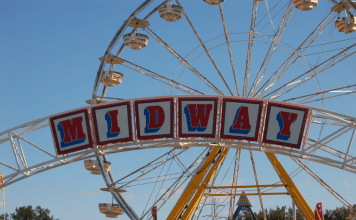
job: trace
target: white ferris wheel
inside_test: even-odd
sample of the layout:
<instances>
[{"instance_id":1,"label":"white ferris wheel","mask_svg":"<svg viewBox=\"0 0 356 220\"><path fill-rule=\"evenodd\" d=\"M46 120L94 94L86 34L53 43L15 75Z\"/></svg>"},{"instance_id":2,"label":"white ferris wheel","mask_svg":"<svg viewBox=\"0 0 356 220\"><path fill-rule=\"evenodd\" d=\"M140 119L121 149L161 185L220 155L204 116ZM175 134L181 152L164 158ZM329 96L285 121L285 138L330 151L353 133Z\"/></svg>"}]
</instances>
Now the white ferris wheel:
<instances>
[{"instance_id":1,"label":"white ferris wheel","mask_svg":"<svg viewBox=\"0 0 356 220\"><path fill-rule=\"evenodd\" d=\"M304 174L315 180L319 188L327 190L339 204L350 208L355 201L349 201L337 191L343 187L323 180L325 175L332 179L339 171L351 176L356 174L356 149L353 142L356 129L356 116L348 107L354 96L356 83L354 79L355 65L356 3L349 0L334 1L303 0L285 1L250 0L243 3L229 0L208 0L191 2L175 0L145 0L124 22L113 38L104 54L100 55L100 62L88 106L41 118L7 130L0 133L0 146L12 148L13 164L0 160L0 166L5 169L2 188L47 170L84 160L85 167L90 173L101 175L104 181L102 190L111 194L114 200L100 203L99 211L107 217L120 217L130 219L152 219L151 209L156 206L159 218L174 219L212 219L218 215L228 219L233 219L237 201L243 190L249 197L255 196L259 205L256 209L266 210L271 197L288 197L307 219L314 219L313 204L294 183ZM31 136L45 129L51 131L54 147L43 147L31 140ZM139 203L131 203L125 196L126 191L132 192L150 191ZM38 151L47 155L33 163L29 163L27 155ZM212 198L219 203L213 215L209 215L211 207L206 206ZM32 152L24 151L23 145L31 146ZM251 179L242 181L241 174ZM266 220L265 211L261 212Z\"/></svg>"}]
</instances>

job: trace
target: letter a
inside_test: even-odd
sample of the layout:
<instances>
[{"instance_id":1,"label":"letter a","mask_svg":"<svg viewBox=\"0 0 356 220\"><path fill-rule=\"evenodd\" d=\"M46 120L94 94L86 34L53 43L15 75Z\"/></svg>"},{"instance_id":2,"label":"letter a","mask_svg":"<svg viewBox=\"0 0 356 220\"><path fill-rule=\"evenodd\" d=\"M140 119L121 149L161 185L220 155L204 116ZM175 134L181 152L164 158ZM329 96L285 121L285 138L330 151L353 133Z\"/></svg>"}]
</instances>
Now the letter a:
<instances>
[{"instance_id":1,"label":"letter a","mask_svg":"<svg viewBox=\"0 0 356 220\"><path fill-rule=\"evenodd\" d=\"M117 137L120 133L120 127L118 125L118 120L117 118L118 114L118 110L114 110L107 112L105 115L105 119L107 122L107 126L108 130L107 134L107 138Z\"/></svg>"},{"instance_id":2,"label":"letter a","mask_svg":"<svg viewBox=\"0 0 356 220\"><path fill-rule=\"evenodd\" d=\"M152 133L156 132L161 128L164 123L165 119L165 114L163 108L160 106L149 106L145 108L144 113L146 117L146 122L145 133Z\"/></svg>"},{"instance_id":3,"label":"letter a","mask_svg":"<svg viewBox=\"0 0 356 220\"><path fill-rule=\"evenodd\" d=\"M251 130L251 126L249 120L248 106L241 106L237 111L235 116L233 125L230 127L229 132L231 133L244 134L248 134Z\"/></svg>"},{"instance_id":4,"label":"letter a","mask_svg":"<svg viewBox=\"0 0 356 220\"><path fill-rule=\"evenodd\" d=\"M281 111L281 112L278 113L276 119L278 122L280 127L280 131L277 135L277 139L285 140L286 141L290 138L291 134L290 128L292 124L293 123L295 122L298 116L298 114L294 113Z\"/></svg>"},{"instance_id":5,"label":"letter a","mask_svg":"<svg viewBox=\"0 0 356 220\"><path fill-rule=\"evenodd\" d=\"M188 131L205 131L208 125L210 113L212 108L212 104L189 104L184 108L184 112L186 115L187 123L188 127Z\"/></svg>"}]
</instances>

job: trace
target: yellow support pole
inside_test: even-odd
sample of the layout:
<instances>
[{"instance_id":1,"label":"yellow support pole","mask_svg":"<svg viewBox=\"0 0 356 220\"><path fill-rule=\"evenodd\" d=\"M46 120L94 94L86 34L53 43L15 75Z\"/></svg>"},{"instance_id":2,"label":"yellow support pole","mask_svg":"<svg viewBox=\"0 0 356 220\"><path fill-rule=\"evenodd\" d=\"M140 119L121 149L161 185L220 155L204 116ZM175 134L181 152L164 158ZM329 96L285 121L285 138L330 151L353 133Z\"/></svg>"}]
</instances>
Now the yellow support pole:
<instances>
[{"instance_id":1,"label":"yellow support pole","mask_svg":"<svg viewBox=\"0 0 356 220\"><path fill-rule=\"evenodd\" d=\"M213 165L208 173L204 179L204 180L200 186L197 190L193 198L190 202L181 219L182 220L189 220L192 215L194 211L200 202L201 199L205 191L207 186L215 175L217 170L220 166L221 164L224 160L229 150L228 148L224 148L223 150Z\"/></svg>"},{"instance_id":2,"label":"yellow support pole","mask_svg":"<svg viewBox=\"0 0 356 220\"><path fill-rule=\"evenodd\" d=\"M207 189L223 189L240 188L249 188L262 187L260 188L265 187L286 187L286 185L282 184L271 184L269 185L253 185L237 186L215 186L205 188Z\"/></svg>"},{"instance_id":3,"label":"yellow support pole","mask_svg":"<svg viewBox=\"0 0 356 220\"><path fill-rule=\"evenodd\" d=\"M261 193L261 195L289 195L289 193L287 192L282 192L278 193ZM231 194L215 194L208 193L204 194L204 196L231 196ZM242 193L238 194L233 194L233 196L239 196L244 195L255 196L260 194L258 193L247 193L241 194Z\"/></svg>"},{"instance_id":4,"label":"yellow support pole","mask_svg":"<svg viewBox=\"0 0 356 220\"><path fill-rule=\"evenodd\" d=\"M266 152L266 154L272 165L276 171L282 182L287 185L286 187L290 195L295 202L308 220L315 220L315 218L314 214L312 210L307 203L292 180L279 161L275 154Z\"/></svg>"},{"instance_id":5,"label":"yellow support pole","mask_svg":"<svg viewBox=\"0 0 356 220\"><path fill-rule=\"evenodd\" d=\"M221 148L222 147L214 147L203 163L199 170L188 185L177 202L176 204L167 218L167 220L177 220L194 193L197 188L198 188L200 183L212 164L212 163L214 159L218 154Z\"/></svg>"}]
</instances>

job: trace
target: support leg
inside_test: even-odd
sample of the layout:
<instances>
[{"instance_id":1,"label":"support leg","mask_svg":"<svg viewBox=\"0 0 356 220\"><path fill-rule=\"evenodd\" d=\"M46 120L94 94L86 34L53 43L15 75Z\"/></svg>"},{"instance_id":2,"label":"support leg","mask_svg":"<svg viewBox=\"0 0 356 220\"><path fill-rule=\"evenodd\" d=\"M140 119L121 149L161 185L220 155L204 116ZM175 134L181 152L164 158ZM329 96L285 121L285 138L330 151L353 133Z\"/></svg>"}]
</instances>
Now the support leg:
<instances>
[{"instance_id":1,"label":"support leg","mask_svg":"<svg viewBox=\"0 0 356 220\"><path fill-rule=\"evenodd\" d=\"M295 201L298 206L299 210L303 213L307 220L315 220L314 217L315 217L313 212L296 186L275 155L276 154L270 153L266 153L266 154L272 165L276 171L282 182L285 184L288 191L293 200Z\"/></svg>"}]
</instances>

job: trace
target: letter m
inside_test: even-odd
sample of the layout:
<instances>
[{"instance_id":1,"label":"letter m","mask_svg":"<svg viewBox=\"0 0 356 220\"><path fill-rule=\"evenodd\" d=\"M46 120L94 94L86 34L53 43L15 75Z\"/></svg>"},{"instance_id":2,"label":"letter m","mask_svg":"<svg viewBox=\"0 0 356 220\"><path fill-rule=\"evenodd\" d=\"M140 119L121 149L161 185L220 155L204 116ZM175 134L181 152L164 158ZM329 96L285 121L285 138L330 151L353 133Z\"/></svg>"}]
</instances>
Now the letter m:
<instances>
[{"instance_id":1,"label":"letter m","mask_svg":"<svg viewBox=\"0 0 356 220\"><path fill-rule=\"evenodd\" d=\"M60 146L64 147L84 142L86 136L83 130L82 123L82 116L80 116L75 118L69 119L62 121L58 124L58 129L60 132L62 141Z\"/></svg>"}]
</instances>

